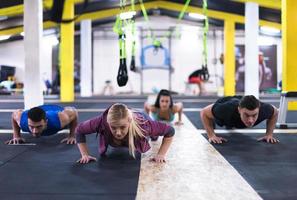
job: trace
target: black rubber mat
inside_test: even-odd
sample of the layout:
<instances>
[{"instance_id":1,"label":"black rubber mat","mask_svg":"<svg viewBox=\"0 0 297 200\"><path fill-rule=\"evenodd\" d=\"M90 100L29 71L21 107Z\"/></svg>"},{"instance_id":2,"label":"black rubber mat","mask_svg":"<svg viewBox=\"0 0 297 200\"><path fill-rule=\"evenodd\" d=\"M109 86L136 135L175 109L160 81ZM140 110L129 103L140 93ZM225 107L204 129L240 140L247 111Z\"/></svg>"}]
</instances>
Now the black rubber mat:
<instances>
[{"instance_id":1,"label":"black rubber mat","mask_svg":"<svg viewBox=\"0 0 297 200\"><path fill-rule=\"evenodd\" d=\"M263 136L263 134L245 133L247 134L237 133L233 133L231 134L218 134L218 135L226 138L229 142L219 145L217 144L213 145L224 157L245 179L258 193L264 200L278 200L282 199L291 200L297 200L297 153L297 134L276 134L276 136L281 142L277 144L268 144L264 142L257 142L257 138Z\"/></svg>"},{"instance_id":2,"label":"black rubber mat","mask_svg":"<svg viewBox=\"0 0 297 200\"><path fill-rule=\"evenodd\" d=\"M2 184L0 186L0 197L5 200L14 199L70 199L135 199L136 195L140 166L140 155L135 159L130 156L127 148L109 148L106 157L102 157L98 156L98 142L94 134L88 136L87 142L91 155L98 157L98 161L85 165L75 163L76 160L80 158L80 154L76 145L59 144L59 142L65 135L61 134L37 139L27 136L27 142L35 143L35 146L9 146L2 143L12 135L8 134L0 134L1 141L0 148L1 152L0 157L0 179Z\"/></svg>"},{"instance_id":3,"label":"black rubber mat","mask_svg":"<svg viewBox=\"0 0 297 200\"><path fill-rule=\"evenodd\" d=\"M12 159L21 154L27 150L27 147L25 146L18 146L18 148L15 148L15 146L10 146L4 145L4 141L11 139L12 135L13 134L4 134L1 136L0 147L0 166L1 166L7 162L8 162ZM1 180L1 176L0 178Z\"/></svg>"}]
</instances>

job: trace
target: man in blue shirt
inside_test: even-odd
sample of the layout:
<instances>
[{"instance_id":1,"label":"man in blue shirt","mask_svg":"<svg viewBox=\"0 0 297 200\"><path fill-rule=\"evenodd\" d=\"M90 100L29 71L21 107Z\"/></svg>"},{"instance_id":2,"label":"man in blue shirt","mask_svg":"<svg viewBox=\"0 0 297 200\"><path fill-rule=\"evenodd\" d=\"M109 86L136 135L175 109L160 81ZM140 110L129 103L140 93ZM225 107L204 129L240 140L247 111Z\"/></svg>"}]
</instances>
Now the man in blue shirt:
<instances>
[{"instance_id":1,"label":"man in blue shirt","mask_svg":"<svg viewBox=\"0 0 297 200\"><path fill-rule=\"evenodd\" d=\"M8 144L17 144L26 142L21 136L21 131L31 133L33 137L48 136L55 134L59 131L65 128L70 128L69 136L63 139L60 143L74 144L76 143L74 135L75 127L76 129L78 116L76 109L72 107L66 107L64 108L60 106L56 105L43 105L41 106L35 107L25 111L21 110L16 110L12 115L13 138L5 143Z\"/></svg>"}]
</instances>

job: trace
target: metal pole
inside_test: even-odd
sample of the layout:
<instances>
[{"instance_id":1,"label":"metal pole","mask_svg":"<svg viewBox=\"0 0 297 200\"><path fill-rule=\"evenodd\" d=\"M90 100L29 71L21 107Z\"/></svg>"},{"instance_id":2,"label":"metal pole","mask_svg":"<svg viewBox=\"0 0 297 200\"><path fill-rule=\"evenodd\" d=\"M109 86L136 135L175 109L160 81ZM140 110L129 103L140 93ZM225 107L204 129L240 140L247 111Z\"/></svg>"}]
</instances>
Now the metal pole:
<instances>
[{"instance_id":1,"label":"metal pole","mask_svg":"<svg viewBox=\"0 0 297 200\"><path fill-rule=\"evenodd\" d=\"M143 67L141 62L140 76L140 80L141 84L140 82L141 89L140 87L141 91L141 95L143 95ZM143 31L141 27L140 29L141 35L140 33L141 41L141 51L142 53L143 45Z\"/></svg>"},{"instance_id":2,"label":"metal pole","mask_svg":"<svg viewBox=\"0 0 297 200\"><path fill-rule=\"evenodd\" d=\"M171 56L171 41L172 35L171 37L172 30L170 30L170 34L168 39L169 43L168 47L169 55L169 88L170 92L172 88L171 84L172 85L171 75L172 73Z\"/></svg>"}]
</instances>

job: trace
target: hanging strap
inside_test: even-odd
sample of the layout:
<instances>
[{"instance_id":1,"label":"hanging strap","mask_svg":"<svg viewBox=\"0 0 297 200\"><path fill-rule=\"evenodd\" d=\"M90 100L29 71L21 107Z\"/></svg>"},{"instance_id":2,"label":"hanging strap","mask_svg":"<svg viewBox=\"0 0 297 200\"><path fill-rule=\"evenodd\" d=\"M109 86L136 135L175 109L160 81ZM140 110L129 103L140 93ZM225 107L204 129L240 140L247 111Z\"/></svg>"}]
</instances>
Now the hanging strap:
<instances>
[{"instance_id":1,"label":"hanging strap","mask_svg":"<svg viewBox=\"0 0 297 200\"><path fill-rule=\"evenodd\" d=\"M119 35L119 43L120 55L120 59L126 59L126 37L125 33L123 33Z\"/></svg>"},{"instance_id":2,"label":"hanging strap","mask_svg":"<svg viewBox=\"0 0 297 200\"><path fill-rule=\"evenodd\" d=\"M202 79L206 81L209 80L210 75L209 74L207 65L208 57L207 37L208 33L209 25L208 21L207 4L207 0L203 0L203 15L206 17L204 21L203 36L203 47L202 64Z\"/></svg>"},{"instance_id":3,"label":"hanging strap","mask_svg":"<svg viewBox=\"0 0 297 200\"><path fill-rule=\"evenodd\" d=\"M187 0L185 4L184 5L184 6L179 15L178 18L177 26L172 30L174 31L171 31L166 35L169 36L172 34L173 34L178 38L180 38L181 34L181 29L178 25L184 16L185 13L191 1L192 0Z\"/></svg>"},{"instance_id":4,"label":"hanging strap","mask_svg":"<svg viewBox=\"0 0 297 200\"><path fill-rule=\"evenodd\" d=\"M125 86L128 80L128 75L126 61L126 38L125 34L123 30L123 20L120 19L118 15L114 26L113 29L115 29L113 30L119 34L119 47L120 61L118 73L117 78L117 82L120 87ZM126 0L120 0L120 11L122 12L124 9L126 4Z\"/></svg>"},{"instance_id":5,"label":"hanging strap","mask_svg":"<svg viewBox=\"0 0 297 200\"><path fill-rule=\"evenodd\" d=\"M149 20L145 7L142 0L139 0L141 9L145 20L147 23Z\"/></svg>"},{"instance_id":6,"label":"hanging strap","mask_svg":"<svg viewBox=\"0 0 297 200\"><path fill-rule=\"evenodd\" d=\"M135 44L136 46L135 36L135 32L136 30L134 17L130 20L131 28L132 42L131 55L134 56L135 56L136 51ZM135 4L134 0L131 0L131 10L134 11L135 11Z\"/></svg>"},{"instance_id":7,"label":"hanging strap","mask_svg":"<svg viewBox=\"0 0 297 200\"><path fill-rule=\"evenodd\" d=\"M136 50L136 49L135 31L136 31L134 16L130 21L131 27L132 44L131 47L131 57L130 70L134 72L136 72L137 71L136 66L135 60ZM131 0L131 10L134 11L135 11L135 4L134 0Z\"/></svg>"},{"instance_id":8,"label":"hanging strap","mask_svg":"<svg viewBox=\"0 0 297 200\"><path fill-rule=\"evenodd\" d=\"M120 7L121 13L124 9L125 11L126 1L126 0L120 0Z\"/></svg>"},{"instance_id":9,"label":"hanging strap","mask_svg":"<svg viewBox=\"0 0 297 200\"><path fill-rule=\"evenodd\" d=\"M113 30L116 34L120 35L118 34L121 34L122 30L122 26L121 28L122 23L120 18L119 15L117 15L116 20L113 26Z\"/></svg>"},{"instance_id":10,"label":"hanging strap","mask_svg":"<svg viewBox=\"0 0 297 200\"><path fill-rule=\"evenodd\" d=\"M182 10L179 15L178 20L181 20L182 19L184 15L186 10L187 10L188 7L190 2L191 2L191 0L187 0Z\"/></svg>"},{"instance_id":11,"label":"hanging strap","mask_svg":"<svg viewBox=\"0 0 297 200\"><path fill-rule=\"evenodd\" d=\"M125 86L128 80L128 74L126 62L126 52L125 39L125 35L124 33L120 35L119 36L120 55L120 63L117 78L117 82L120 87Z\"/></svg>"},{"instance_id":12,"label":"hanging strap","mask_svg":"<svg viewBox=\"0 0 297 200\"><path fill-rule=\"evenodd\" d=\"M207 11L207 0L203 0L203 15L206 17L204 21L203 36L203 65L206 66L207 66L207 60L208 54L207 39L208 31L209 27Z\"/></svg>"},{"instance_id":13,"label":"hanging strap","mask_svg":"<svg viewBox=\"0 0 297 200\"><path fill-rule=\"evenodd\" d=\"M149 27L150 33L151 34L147 37L151 39L154 46L156 47L156 50L158 50L158 46L155 46L155 44L160 43L161 43L160 41L155 38L157 37L155 37L152 29L150 28L152 27ZM149 22L149 20L145 7L143 3L143 0L139 0L141 9L145 20L147 22Z\"/></svg>"},{"instance_id":14,"label":"hanging strap","mask_svg":"<svg viewBox=\"0 0 297 200\"><path fill-rule=\"evenodd\" d=\"M135 24L133 19L131 26L132 40L131 53L131 57L130 70L136 72L135 58L136 52L136 48L135 33Z\"/></svg>"}]
</instances>

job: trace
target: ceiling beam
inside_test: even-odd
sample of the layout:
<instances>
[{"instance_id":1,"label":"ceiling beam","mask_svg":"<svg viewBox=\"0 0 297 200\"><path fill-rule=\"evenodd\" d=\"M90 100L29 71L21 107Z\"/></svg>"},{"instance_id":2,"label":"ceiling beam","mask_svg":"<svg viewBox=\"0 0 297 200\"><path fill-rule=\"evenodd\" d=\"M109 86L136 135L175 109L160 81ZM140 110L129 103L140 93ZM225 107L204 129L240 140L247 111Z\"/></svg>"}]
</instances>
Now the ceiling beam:
<instances>
[{"instance_id":1,"label":"ceiling beam","mask_svg":"<svg viewBox=\"0 0 297 200\"><path fill-rule=\"evenodd\" d=\"M119 8L113 8L111 9L107 9L83 14L76 20L76 24L82 20L87 19L95 20L102 19L115 16L115 15L119 14L120 10ZM147 10L152 9L164 9L179 12L181 11L184 5L183 4L175 3L167 1L154 1L150 2L143 3ZM228 13L220 11L212 10L208 9L208 16L211 18L223 20L234 21L235 23L239 23L244 24L245 20L244 21L244 16L236 14ZM16 34L22 32L22 27L9 28L11 29L0 30L0 35L9 35ZM281 24L264 20L260 20L259 23L262 26L268 26L276 28L281 30ZM189 6L186 12L193 12L203 14L203 9L199 7ZM56 27L57 25L56 23L48 21L44 22L44 29ZM140 5L136 3L135 8L136 11L141 11Z\"/></svg>"},{"instance_id":2,"label":"ceiling beam","mask_svg":"<svg viewBox=\"0 0 297 200\"><path fill-rule=\"evenodd\" d=\"M152 9L164 9L173 11L180 12L184 6L183 4L175 3L168 1L152 1L154 2L150 2L144 3L144 5L147 10ZM208 16L211 18L223 20L231 20L237 23L245 24L245 20L244 16L236 14L228 13L220 11L212 10L208 9ZM80 21L84 19L93 19L91 20L102 19L107 17L111 17L116 15L120 12L118 8L114 9L108 9L100 11L97 11L81 15L76 21ZM281 24L264 20L260 20L260 22L259 22L261 26L268 26L273 27L279 29L281 29ZM191 6L189 6L186 11L187 12L194 12L198 13L203 14L203 9L199 7ZM139 4L135 5L135 11L140 11L141 9L139 5Z\"/></svg>"},{"instance_id":3,"label":"ceiling beam","mask_svg":"<svg viewBox=\"0 0 297 200\"><path fill-rule=\"evenodd\" d=\"M219 11L208 9L208 17L216 19L224 20L230 20L236 22L234 23L239 23L244 24L245 22L245 17L241 15L235 14ZM160 8L171 10L179 12L183 7L183 5L181 4L171 2L167 1L159 1L158 6ZM281 24L279 23L272 22L265 20L259 20L260 27L261 26L267 26L277 28L277 29L281 29ZM191 6L189 6L186 12L194 12L196 13L203 14L203 9L199 7Z\"/></svg>"},{"instance_id":4,"label":"ceiling beam","mask_svg":"<svg viewBox=\"0 0 297 200\"><path fill-rule=\"evenodd\" d=\"M17 5L5 8L1 8L0 11L0 16L5 16L10 17L14 16L23 15L23 12L24 8L23 4L18 4L20 5ZM53 4L53 0L43 0L43 7L46 8L51 8ZM84 0L74 0L76 4L84 2Z\"/></svg>"},{"instance_id":5,"label":"ceiling beam","mask_svg":"<svg viewBox=\"0 0 297 200\"><path fill-rule=\"evenodd\" d=\"M13 16L20 15L23 13L23 5L15 5L17 6L13 6L5 8L1 8L0 11L0 16L5 16L9 17Z\"/></svg>"},{"instance_id":6,"label":"ceiling beam","mask_svg":"<svg viewBox=\"0 0 297 200\"><path fill-rule=\"evenodd\" d=\"M23 32L23 26L17 26L19 27L15 27L3 30L0 30L0 35L13 35L18 34L22 32ZM58 25L57 23L50 21L47 21L43 22L43 29L47 29L57 27Z\"/></svg>"},{"instance_id":7,"label":"ceiling beam","mask_svg":"<svg viewBox=\"0 0 297 200\"><path fill-rule=\"evenodd\" d=\"M281 10L281 0L232 0L232 1L244 3L249 2L253 2L259 4L259 6L273 9L280 10Z\"/></svg>"},{"instance_id":8,"label":"ceiling beam","mask_svg":"<svg viewBox=\"0 0 297 200\"><path fill-rule=\"evenodd\" d=\"M87 13L81 15L76 19L76 23L80 22L81 20L88 19L95 20L102 19L115 16L120 13L120 9L118 8L115 8L111 9L106 9L104 10ZM23 31L23 27L21 26L19 27L15 27L2 30L0 30L0 35L12 35L20 33ZM43 24L43 29L53 28L58 26L59 25L55 23L50 21L45 21ZM149 2L144 4L147 10L148 9L158 8L155 3ZM139 4L134 6L136 11L141 11L140 5Z\"/></svg>"}]
</instances>

